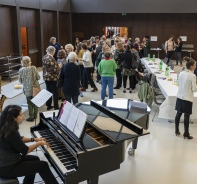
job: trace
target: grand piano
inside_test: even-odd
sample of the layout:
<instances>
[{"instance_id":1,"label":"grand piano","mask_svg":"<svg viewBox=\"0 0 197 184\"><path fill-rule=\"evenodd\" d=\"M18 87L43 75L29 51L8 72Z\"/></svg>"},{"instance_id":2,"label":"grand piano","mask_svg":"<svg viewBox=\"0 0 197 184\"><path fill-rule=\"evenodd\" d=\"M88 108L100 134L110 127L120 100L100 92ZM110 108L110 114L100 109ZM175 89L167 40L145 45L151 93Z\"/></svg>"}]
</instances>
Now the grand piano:
<instances>
[{"instance_id":1,"label":"grand piano","mask_svg":"<svg viewBox=\"0 0 197 184\"><path fill-rule=\"evenodd\" d=\"M136 112L131 110L131 106L132 100L122 99L109 99L111 100L98 101L94 101L83 103L79 103L77 107L88 115L87 121L84 130L83 135L79 138L65 126L60 122L57 116L53 115L53 117L45 118L44 113L40 113L40 120L39 124L31 128L31 133L33 137L43 137L48 141L51 146L49 147L41 146L42 151L59 176L65 184L75 184L87 180L87 184L98 184L100 174L101 175L116 170L120 168L120 164L124 161L126 149L131 142L140 136L149 134L149 132L128 119L134 119L136 123L139 118L140 125L141 124L147 128L148 124L147 125L148 111L142 113L138 111Z\"/></svg>"}]
</instances>

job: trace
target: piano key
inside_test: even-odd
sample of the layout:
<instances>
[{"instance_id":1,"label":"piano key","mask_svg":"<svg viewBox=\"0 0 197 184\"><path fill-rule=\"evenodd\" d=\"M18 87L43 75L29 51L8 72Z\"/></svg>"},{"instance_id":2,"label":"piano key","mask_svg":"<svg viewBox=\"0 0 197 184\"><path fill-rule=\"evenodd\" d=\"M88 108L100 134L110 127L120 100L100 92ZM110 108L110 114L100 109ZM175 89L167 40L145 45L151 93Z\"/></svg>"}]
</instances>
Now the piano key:
<instances>
[{"instance_id":1,"label":"piano key","mask_svg":"<svg viewBox=\"0 0 197 184\"><path fill-rule=\"evenodd\" d=\"M48 153L57 165L58 166L62 173L66 174L67 172L71 172L73 169L75 171L74 167L67 169L66 166L64 166L60 160L49 146L47 149L46 147L46 149ZM40 132L35 131L34 134L35 132L36 137L40 137L42 136L38 133Z\"/></svg>"}]
</instances>

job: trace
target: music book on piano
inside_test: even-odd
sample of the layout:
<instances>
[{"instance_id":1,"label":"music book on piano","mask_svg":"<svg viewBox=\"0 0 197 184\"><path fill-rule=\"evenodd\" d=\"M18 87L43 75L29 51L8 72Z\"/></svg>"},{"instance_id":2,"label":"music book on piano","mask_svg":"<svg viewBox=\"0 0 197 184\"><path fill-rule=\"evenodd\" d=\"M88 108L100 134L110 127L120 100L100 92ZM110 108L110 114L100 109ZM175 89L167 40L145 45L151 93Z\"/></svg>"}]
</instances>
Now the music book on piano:
<instances>
[{"instance_id":1,"label":"music book on piano","mask_svg":"<svg viewBox=\"0 0 197 184\"><path fill-rule=\"evenodd\" d=\"M129 104L129 108L131 112L144 113L148 112L147 111L147 104L142 102L132 101L130 101Z\"/></svg>"},{"instance_id":2,"label":"music book on piano","mask_svg":"<svg viewBox=\"0 0 197 184\"><path fill-rule=\"evenodd\" d=\"M80 138L83 133L86 124L87 118L87 114L82 111L81 110L77 108L69 102L68 101L64 101L62 104L62 105L58 114L58 120L64 125L79 138Z\"/></svg>"}]
</instances>

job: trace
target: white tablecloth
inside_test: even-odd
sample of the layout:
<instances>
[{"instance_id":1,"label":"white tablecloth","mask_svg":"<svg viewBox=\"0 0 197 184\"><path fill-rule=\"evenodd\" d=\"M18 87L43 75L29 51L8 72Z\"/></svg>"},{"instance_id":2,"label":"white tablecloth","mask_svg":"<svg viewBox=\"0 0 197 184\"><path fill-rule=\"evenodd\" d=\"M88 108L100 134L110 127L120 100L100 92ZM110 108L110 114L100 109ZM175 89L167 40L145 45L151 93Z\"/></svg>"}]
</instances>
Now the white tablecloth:
<instances>
[{"instance_id":1,"label":"white tablecloth","mask_svg":"<svg viewBox=\"0 0 197 184\"><path fill-rule=\"evenodd\" d=\"M160 74L154 73L157 72L158 72L159 68L160 59L155 58L155 62L151 61L153 60L148 61L147 58L143 58L142 61L148 71L149 72L154 74L157 78L157 82L159 87L166 99L165 100L160 106L159 109L159 113L158 117L168 119L175 119L175 113L176 115L175 107L178 89L178 86L173 84L173 81L171 81L160 79L160 77L165 77L165 71L166 65L167 64L163 63L163 69L162 67L163 72ZM197 119L197 113L195 113L195 112L197 108L197 92L194 93L193 113L191 116L191 119ZM172 70L170 68L170 76L173 78L177 78L177 74Z\"/></svg>"}]
</instances>

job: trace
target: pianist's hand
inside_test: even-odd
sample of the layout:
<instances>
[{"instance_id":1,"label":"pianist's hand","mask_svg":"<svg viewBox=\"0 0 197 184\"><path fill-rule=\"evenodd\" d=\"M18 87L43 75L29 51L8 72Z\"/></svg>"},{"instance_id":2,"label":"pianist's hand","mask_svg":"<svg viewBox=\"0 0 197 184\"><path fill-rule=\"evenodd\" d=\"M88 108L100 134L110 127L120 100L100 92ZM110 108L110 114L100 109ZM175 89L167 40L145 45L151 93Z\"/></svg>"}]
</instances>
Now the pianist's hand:
<instances>
[{"instance_id":1,"label":"pianist's hand","mask_svg":"<svg viewBox=\"0 0 197 184\"><path fill-rule=\"evenodd\" d=\"M46 139L41 137L39 138L34 138L34 141L37 142L42 141L46 141Z\"/></svg>"},{"instance_id":2,"label":"pianist's hand","mask_svg":"<svg viewBox=\"0 0 197 184\"><path fill-rule=\"evenodd\" d=\"M44 141L39 141L40 145L44 146L47 145L45 146L50 147L50 144L48 142Z\"/></svg>"}]
</instances>

